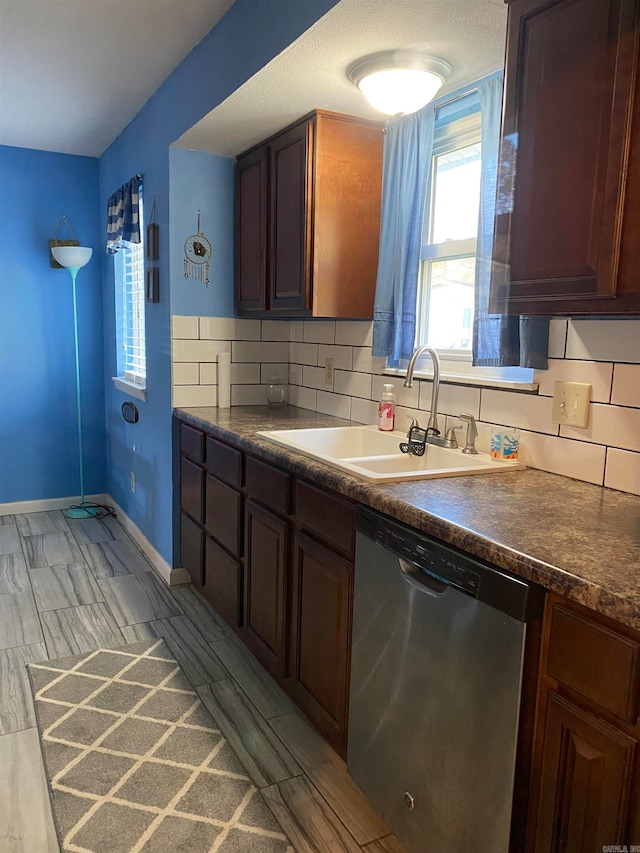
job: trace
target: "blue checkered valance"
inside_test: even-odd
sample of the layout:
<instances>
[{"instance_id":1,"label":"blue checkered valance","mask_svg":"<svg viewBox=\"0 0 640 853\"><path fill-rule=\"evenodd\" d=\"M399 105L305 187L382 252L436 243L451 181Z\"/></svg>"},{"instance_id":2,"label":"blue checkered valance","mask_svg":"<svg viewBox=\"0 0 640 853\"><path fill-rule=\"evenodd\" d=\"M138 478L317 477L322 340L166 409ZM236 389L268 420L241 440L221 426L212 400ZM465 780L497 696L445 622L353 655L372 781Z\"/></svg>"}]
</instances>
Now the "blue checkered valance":
<instances>
[{"instance_id":1,"label":"blue checkered valance","mask_svg":"<svg viewBox=\"0 0 640 853\"><path fill-rule=\"evenodd\" d=\"M108 200L107 235L106 250L107 254L116 254L125 243L137 244L141 243L140 222L140 198L142 187L142 179L140 175L136 175L112 194Z\"/></svg>"}]
</instances>

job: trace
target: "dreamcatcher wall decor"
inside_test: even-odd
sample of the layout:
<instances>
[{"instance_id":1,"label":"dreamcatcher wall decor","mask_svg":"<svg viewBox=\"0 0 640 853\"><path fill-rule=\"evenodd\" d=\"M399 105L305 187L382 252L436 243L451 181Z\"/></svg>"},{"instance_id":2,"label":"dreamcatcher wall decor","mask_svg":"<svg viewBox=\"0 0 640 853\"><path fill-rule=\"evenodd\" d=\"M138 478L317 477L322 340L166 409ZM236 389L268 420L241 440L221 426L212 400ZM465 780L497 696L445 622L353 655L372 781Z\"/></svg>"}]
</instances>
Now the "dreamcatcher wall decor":
<instances>
[{"instance_id":1,"label":"dreamcatcher wall decor","mask_svg":"<svg viewBox=\"0 0 640 853\"><path fill-rule=\"evenodd\" d=\"M200 210L197 211L197 233L188 237L185 242L184 251L184 275L185 279L192 278L205 284L205 286L209 286L210 259L212 254L212 249L211 244L207 237L200 231Z\"/></svg>"}]
</instances>

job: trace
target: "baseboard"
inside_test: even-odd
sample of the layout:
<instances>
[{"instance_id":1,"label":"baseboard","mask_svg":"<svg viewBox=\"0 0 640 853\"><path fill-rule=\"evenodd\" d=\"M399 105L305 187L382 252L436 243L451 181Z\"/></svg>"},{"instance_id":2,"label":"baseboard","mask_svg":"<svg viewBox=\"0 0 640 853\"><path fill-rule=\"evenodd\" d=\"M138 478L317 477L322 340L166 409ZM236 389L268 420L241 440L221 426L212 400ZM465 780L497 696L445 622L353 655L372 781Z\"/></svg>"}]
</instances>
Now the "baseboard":
<instances>
[{"instance_id":1,"label":"baseboard","mask_svg":"<svg viewBox=\"0 0 640 853\"><path fill-rule=\"evenodd\" d=\"M187 571L182 568L172 568L151 543L139 528L108 494L106 502L113 507L117 515L119 521L142 551L153 567L167 585L171 586L189 583L191 579Z\"/></svg>"},{"instance_id":2,"label":"baseboard","mask_svg":"<svg viewBox=\"0 0 640 853\"><path fill-rule=\"evenodd\" d=\"M58 510L68 508L70 505L79 504L82 500L80 496L65 497L39 500L23 501L0 504L0 516ZM107 497L103 494L85 495L85 502L104 504Z\"/></svg>"}]
</instances>

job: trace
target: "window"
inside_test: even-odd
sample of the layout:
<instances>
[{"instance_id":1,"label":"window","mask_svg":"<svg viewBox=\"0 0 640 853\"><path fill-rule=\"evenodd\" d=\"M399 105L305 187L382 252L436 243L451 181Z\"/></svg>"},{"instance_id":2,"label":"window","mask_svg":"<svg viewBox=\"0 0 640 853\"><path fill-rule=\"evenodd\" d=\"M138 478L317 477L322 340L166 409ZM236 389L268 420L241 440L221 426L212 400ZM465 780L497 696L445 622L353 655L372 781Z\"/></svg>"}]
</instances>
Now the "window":
<instances>
[{"instance_id":1,"label":"window","mask_svg":"<svg viewBox=\"0 0 640 853\"><path fill-rule=\"evenodd\" d=\"M145 309L145 284L142 198L140 198L139 210L141 242L138 244L124 243L120 252L114 256L116 288L117 351L118 378L128 385L132 385L144 389L146 385Z\"/></svg>"},{"instance_id":2,"label":"window","mask_svg":"<svg viewBox=\"0 0 640 853\"><path fill-rule=\"evenodd\" d=\"M435 348L446 358L470 358L474 305L475 259L479 209L481 166L480 133L480 116L478 112L440 125L436 124L423 242L421 253L421 277L418 299L418 343L427 343Z\"/></svg>"}]
</instances>

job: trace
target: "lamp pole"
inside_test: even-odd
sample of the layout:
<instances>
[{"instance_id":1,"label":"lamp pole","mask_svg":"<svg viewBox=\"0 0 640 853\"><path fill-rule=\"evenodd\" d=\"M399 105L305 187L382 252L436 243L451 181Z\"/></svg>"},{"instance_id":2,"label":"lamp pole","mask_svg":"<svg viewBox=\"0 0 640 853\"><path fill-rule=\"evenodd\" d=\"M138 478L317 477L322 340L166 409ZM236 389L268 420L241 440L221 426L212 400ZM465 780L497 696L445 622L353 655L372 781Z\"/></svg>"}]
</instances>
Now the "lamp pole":
<instances>
[{"instance_id":1,"label":"lamp pole","mask_svg":"<svg viewBox=\"0 0 640 853\"><path fill-rule=\"evenodd\" d=\"M60 246L51 248L52 255L59 264L68 270L72 281L73 320L74 330L75 364L77 419L78 451L81 501L79 505L69 507L66 512L67 518L89 518L100 514L100 508L89 505L86 506L84 488L82 411L81 402L80 371L76 279L79 269L88 263L92 255L92 248L73 246Z\"/></svg>"}]
</instances>

